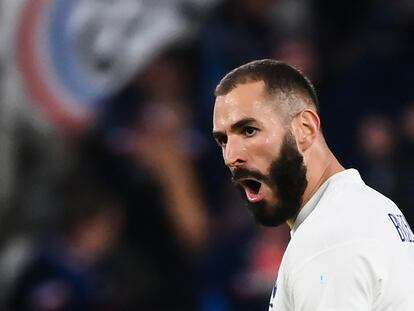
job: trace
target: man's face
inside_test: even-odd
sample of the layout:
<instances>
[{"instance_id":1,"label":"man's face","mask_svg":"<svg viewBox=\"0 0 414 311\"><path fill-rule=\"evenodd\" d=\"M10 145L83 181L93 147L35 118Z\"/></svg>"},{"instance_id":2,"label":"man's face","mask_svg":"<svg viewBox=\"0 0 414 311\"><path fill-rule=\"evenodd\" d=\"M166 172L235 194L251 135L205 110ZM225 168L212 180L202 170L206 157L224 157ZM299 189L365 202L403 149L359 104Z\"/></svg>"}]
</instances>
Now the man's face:
<instances>
[{"instance_id":1,"label":"man's face","mask_svg":"<svg viewBox=\"0 0 414 311\"><path fill-rule=\"evenodd\" d=\"M215 138L221 147L225 163L230 169L237 186L248 203L249 208L259 223L268 226L276 226L296 216L301 206L303 193L307 185L306 172L302 156L298 150L294 136L290 129L282 125L282 119L275 103L271 103L264 95L265 91L264 82L258 81L239 85L226 95L217 97L214 112L213 131Z\"/></svg>"}]
</instances>

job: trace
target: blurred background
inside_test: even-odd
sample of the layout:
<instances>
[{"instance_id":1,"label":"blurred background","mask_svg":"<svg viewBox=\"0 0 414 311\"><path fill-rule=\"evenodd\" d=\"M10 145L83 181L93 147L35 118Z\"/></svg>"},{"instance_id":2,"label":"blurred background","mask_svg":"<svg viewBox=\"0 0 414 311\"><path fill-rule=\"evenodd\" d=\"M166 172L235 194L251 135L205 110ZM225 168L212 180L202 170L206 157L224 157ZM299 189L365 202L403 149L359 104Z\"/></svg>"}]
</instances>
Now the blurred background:
<instances>
[{"instance_id":1,"label":"blurred background","mask_svg":"<svg viewBox=\"0 0 414 311\"><path fill-rule=\"evenodd\" d=\"M410 0L364 0L356 1L298 0L0 0L0 309L48 311L74 310L215 311L266 310L281 258L289 238L289 228L264 229L255 224L234 189L211 135L214 88L224 74L243 63L260 58L279 58L302 70L314 82L320 99L323 129L329 144L344 166L357 168L369 185L393 199L403 211L409 223L414 224L414 3Z\"/></svg>"}]
</instances>

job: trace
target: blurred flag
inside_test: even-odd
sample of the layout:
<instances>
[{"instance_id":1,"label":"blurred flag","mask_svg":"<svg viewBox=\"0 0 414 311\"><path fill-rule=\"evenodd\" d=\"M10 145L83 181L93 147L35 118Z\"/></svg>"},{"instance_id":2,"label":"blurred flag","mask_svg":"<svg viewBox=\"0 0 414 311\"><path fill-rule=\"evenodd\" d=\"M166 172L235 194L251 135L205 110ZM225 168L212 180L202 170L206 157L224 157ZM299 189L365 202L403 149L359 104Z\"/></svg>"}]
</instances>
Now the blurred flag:
<instances>
[{"instance_id":1,"label":"blurred flag","mask_svg":"<svg viewBox=\"0 0 414 311\"><path fill-rule=\"evenodd\" d=\"M58 126L67 130L83 128L88 125L102 106L106 99L121 87L153 57L169 44L188 36L196 21L188 12L203 11L215 2L214 0L35 0L26 0L17 19L16 48L15 52L18 69L26 89L35 102L41 106L51 120Z\"/></svg>"}]
</instances>

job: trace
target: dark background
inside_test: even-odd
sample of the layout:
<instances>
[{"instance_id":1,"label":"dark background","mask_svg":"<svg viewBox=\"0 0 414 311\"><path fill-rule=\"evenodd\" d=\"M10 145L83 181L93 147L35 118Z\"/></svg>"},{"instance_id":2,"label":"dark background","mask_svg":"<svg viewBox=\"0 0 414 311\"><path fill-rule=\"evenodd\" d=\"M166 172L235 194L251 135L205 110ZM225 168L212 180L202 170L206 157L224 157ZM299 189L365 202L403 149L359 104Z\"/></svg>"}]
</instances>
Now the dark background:
<instances>
[{"instance_id":1,"label":"dark background","mask_svg":"<svg viewBox=\"0 0 414 311\"><path fill-rule=\"evenodd\" d=\"M40 109L20 78L19 70L10 60L11 37L2 36L0 112L0 201L0 296L1 310L194 310L206 311L266 310L278 266L289 238L288 228L265 229L256 226L232 187L220 153L211 136L214 87L224 74L243 63L260 58L282 59L303 71L314 83L320 100L322 128L330 147L345 167L358 169L366 183L395 201L404 213L409 223L414 224L414 4L408 0L365 0L359 1L227 0L217 1L205 11L183 6L184 17L191 20L192 34L158 48L119 88L107 95L95 117L84 129L65 128L48 118L48 112ZM2 21L10 21L8 1L3 1Z\"/></svg>"}]
</instances>

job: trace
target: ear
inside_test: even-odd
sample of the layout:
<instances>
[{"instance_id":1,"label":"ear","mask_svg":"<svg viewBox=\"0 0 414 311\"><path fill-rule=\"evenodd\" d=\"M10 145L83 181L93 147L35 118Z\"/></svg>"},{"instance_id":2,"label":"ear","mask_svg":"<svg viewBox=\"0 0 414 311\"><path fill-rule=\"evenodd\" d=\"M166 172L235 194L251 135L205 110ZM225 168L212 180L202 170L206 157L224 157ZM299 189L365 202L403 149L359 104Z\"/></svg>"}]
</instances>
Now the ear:
<instances>
[{"instance_id":1,"label":"ear","mask_svg":"<svg viewBox=\"0 0 414 311\"><path fill-rule=\"evenodd\" d=\"M320 119L318 115L314 110L307 108L302 111L297 115L293 121L292 125L294 133L299 149L304 152L313 144L319 134L320 130Z\"/></svg>"}]
</instances>

